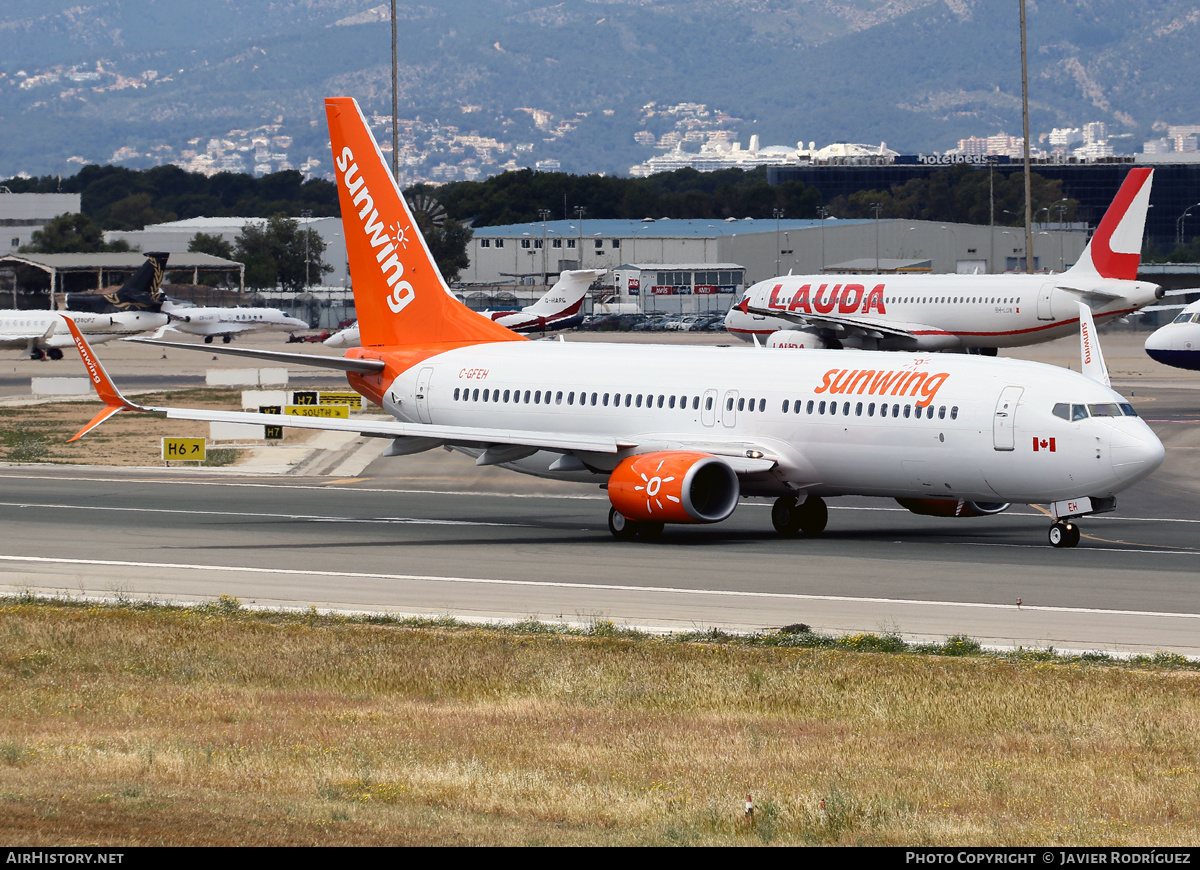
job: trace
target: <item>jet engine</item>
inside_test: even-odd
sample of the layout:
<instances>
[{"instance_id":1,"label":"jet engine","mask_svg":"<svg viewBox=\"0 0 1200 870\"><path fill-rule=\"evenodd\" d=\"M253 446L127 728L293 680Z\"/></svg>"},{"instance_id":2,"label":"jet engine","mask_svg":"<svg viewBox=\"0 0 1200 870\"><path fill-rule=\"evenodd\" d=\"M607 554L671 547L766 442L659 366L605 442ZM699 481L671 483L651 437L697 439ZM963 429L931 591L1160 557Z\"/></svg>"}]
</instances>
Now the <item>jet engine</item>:
<instances>
[{"instance_id":1,"label":"jet engine","mask_svg":"<svg viewBox=\"0 0 1200 870\"><path fill-rule=\"evenodd\" d=\"M766 339L765 346L769 348L777 348L818 349L831 347L829 343L818 334L814 332L789 329L782 329L773 333Z\"/></svg>"},{"instance_id":2,"label":"jet engine","mask_svg":"<svg viewBox=\"0 0 1200 870\"><path fill-rule=\"evenodd\" d=\"M995 503L968 501L948 498L899 498L895 500L905 508L916 514L943 517L977 517L1001 513L1010 507L1010 503Z\"/></svg>"},{"instance_id":3,"label":"jet engine","mask_svg":"<svg viewBox=\"0 0 1200 870\"><path fill-rule=\"evenodd\" d=\"M662 451L627 458L617 465L609 477L608 488L609 498L614 509L627 519L639 522L678 523L716 523L728 518L737 506L740 490L737 476L729 464L711 454L683 451Z\"/></svg>"}]
</instances>

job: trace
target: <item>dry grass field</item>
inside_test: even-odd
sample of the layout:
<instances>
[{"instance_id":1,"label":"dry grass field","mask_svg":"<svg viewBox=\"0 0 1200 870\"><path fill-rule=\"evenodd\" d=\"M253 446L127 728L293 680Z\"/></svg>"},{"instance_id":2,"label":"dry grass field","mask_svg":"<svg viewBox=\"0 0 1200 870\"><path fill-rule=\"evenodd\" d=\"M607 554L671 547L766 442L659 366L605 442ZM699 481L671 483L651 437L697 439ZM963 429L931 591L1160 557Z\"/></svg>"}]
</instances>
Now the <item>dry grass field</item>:
<instances>
[{"instance_id":1,"label":"dry grass field","mask_svg":"<svg viewBox=\"0 0 1200 870\"><path fill-rule=\"evenodd\" d=\"M207 437L209 429L208 423L168 419L158 415L124 412L110 419L79 442L67 443L68 439L104 408L98 400L87 401L53 401L0 407L0 461L127 466L162 466L161 438L166 437ZM240 410L241 396L239 391L207 388L131 396L138 404ZM232 459L236 451L225 449L210 450L210 464L220 464ZM294 428L287 433L288 444L300 443L311 434Z\"/></svg>"},{"instance_id":2,"label":"dry grass field","mask_svg":"<svg viewBox=\"0 0 1200 870\"><path fill-rule=\"evenodd\" d=\"M1043 654L979 656L963 641L937 655L854 650L885 646L886 638L843 638L840 649L764 646L715 637L688 640L629 637L602 623L578 636L529 625L524 630L352 622L329 616L248 613L226 598L204 608L174 609L11 600L0 602L0 840L11 845L402 845L737 845L773 844L952 845L1175 845L1200 842L1200 672L1176 662L1063 661ZM748 792L756 805L753 825L742 817Z\"/></svg>"}]
</instances>

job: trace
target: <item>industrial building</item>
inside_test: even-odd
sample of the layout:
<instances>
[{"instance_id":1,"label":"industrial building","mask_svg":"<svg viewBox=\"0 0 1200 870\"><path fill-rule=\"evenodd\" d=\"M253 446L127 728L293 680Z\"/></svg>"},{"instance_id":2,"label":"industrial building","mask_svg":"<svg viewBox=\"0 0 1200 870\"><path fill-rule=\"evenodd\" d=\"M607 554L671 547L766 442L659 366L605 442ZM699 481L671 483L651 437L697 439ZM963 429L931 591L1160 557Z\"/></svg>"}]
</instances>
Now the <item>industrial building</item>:
<instances>
[{"instance_id":1,"label":"industrial building","mask_svg":"<svg viewBox=\"0 0 1200 870\"><path fill-rule=\"evenodd\" d=\"M778 274L915 270L939 273L992 273L1025 269L1025 236L1022 228L901 220L781 220L748 219L692 220L671 219L555 221L476 228L469 249L472 264L461 275L462 284L496 288L526 304L536 299L563 269L609 269L596 296L638 305L645 310L705 311L725 305L743 287ZM1034 228L1034 269L1060 271L1074 263L1087 243L1087 225L1045 224ZM657 272L688 272L687 280L658 280ZM721 281L721 272L740 272L740 281ZM636 270L636 285L631 289L628 279Z\"/></svg>"},{"instance_id":2,"label":"industrial building","mask_svg":"<svg viewBox=\"0 0 1200 870\"><path fill-rule=\"evenodd\" d=\"M252 217L198 217L190 219L147 225L144 229L135 231L107 231L104 235L106 243L122 240L143 251L164 251L170 253L187 253L189 243L197 233L219 236L232 246L248 222L263 223L265 219ZM323 275L313 274L312 284L334 287L349 287L346 249L341 219L337 217L294 218L301 228L312 228L326 244L323 260L333 267L333 271Z\"/></svg>"},{"instance_id":3,"label":"industrial building","mask_svg":"<svg viewBox=\"0 0 1200 870\"><path fill-rule=\"evenodd\" d=\"M21 247L31 244L33 233L41 229L53 218L62 214L81 212L81 195L77 193L12 193L6 187L0 186L0 232L0 252L15 252Z\"/></svg>"}]
</instances>

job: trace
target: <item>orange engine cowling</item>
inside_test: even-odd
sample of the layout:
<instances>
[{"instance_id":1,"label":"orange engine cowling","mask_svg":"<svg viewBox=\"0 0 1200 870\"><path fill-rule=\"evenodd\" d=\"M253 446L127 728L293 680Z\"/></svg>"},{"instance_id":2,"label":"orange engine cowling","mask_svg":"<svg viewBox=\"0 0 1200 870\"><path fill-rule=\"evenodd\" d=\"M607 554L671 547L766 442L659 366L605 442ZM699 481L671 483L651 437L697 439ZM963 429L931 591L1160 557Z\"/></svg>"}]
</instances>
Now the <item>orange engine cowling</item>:
<instances>
[{"instance_id":1,"label":"orange engine cowling","mask_svg":"<svg viewBox=\"0 0 1200 870\"><path fill-rule=\"evenodd\" d=\"M899 498L895 500L902 506L915 514L943 517L975 517L998 514L1010 508L1010 503L992 503L968 501L949 498Z\"/></svg>"},{"instance_id":2,"label":"orange engine cowling","mask_svg":"<svg viewBox=\"0 0 1200 870\"><path fill-rule=\"evenodd\" d=\"M684 523L714 523L726 519L735 510L740 494L740 486L735 472L726 462L710 454L682 451L663 451L626 458L614 469L609 478L608 491L612 506L627 519L643 522Z\"/></svg>"}]
</instances>

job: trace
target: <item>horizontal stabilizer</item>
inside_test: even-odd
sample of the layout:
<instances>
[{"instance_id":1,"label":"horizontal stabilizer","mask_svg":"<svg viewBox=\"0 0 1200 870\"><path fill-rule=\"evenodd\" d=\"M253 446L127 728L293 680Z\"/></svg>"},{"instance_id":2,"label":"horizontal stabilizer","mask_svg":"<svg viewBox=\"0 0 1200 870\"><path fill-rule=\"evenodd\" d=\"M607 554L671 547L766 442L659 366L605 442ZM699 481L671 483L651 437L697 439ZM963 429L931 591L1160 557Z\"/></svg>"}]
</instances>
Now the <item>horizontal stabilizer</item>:
<instances>
[{"instance_id":1,"label":"horizontal stabilizer","mask_svg":"<svg viewBox=\"0 0 1200 870\"><path fill-rule=\"evenodd\" d=\"M280 363L284 363L349 372L372 373L382 371L386 365L380 360L372 359L355 359L314 354L302 354L246 348L218 347L202 344L160 341L136 337L122 340L157 346L259 359Z\"/></svg>"}]
</instances>

